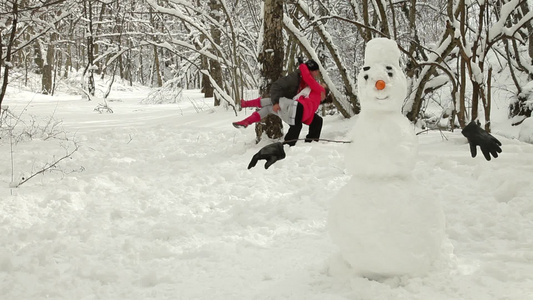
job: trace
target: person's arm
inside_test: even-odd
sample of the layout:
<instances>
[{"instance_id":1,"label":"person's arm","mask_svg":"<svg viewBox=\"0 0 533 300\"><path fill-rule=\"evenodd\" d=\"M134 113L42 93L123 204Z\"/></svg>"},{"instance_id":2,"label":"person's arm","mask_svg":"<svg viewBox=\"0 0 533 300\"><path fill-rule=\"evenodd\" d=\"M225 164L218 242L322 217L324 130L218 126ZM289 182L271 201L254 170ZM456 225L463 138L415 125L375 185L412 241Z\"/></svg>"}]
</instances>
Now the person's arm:
<instances>
[{"instance_id":1,"label":"person's arm","mask_svg":"<svg viewBox=\"0 0 533 300\"><path fill-rule=\"evenodd\" d=\"M479 146L487 161L491 161L491 153L494 158L498 158L498 153L502 152L501 146L502 146L501 142L493 136L481 128L475 121L471 121L468 125L463 128L462 133L467 139L470 146L471 156L476 158L477 152L477 146Z\"/></svg>"},{"instance_id":2,"label":"person's arm","mask_svg":"<svg viewBox=\"0 0 533 300\"><path fill-rule=\"evenodd\" d=\"M313 91L325 92L325 89L314 79L309 70L306 64L300 64L299 67L302 79L311 89Z\"/></svg>"}]
</instances>

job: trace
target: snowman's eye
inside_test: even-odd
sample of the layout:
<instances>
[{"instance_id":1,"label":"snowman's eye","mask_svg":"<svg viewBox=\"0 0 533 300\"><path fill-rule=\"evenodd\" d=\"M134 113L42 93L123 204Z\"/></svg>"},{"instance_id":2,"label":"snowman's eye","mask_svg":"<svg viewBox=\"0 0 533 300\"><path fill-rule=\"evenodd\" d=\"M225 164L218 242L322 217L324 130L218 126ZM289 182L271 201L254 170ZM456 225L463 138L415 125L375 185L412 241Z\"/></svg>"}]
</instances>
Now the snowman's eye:
<instances>
[{"instance_id":1,"label":"snowman's eye","mask_svg":"<svg viewBox=\"0 0 533 300\"><path fill-rule=\"evenodd\" d=\"M371 69L369 68L371 67L367 66L362 68L364 69L362 70L367 71Z\"/></svg>"},{"instance_id":2,"label":"snowman's eye","mask_svg":"<svg viewBox=\"0 0 533 300\"><path fill-rule=\"evenodd\" d=\"M364 78L366 80L368 80L369 76L367 75L365 75Z\"/></svg>"},{"instance_id":3,"label":"snowman's eye","mask_svg":"<svg viewBox=\"0 0 533 300\"><path fill-rule=\"evenodd\" d=\"M390 73L389 71L388 76L392 78L393 77L393 73L391 71Z\"/></svg>"}]
</instances>

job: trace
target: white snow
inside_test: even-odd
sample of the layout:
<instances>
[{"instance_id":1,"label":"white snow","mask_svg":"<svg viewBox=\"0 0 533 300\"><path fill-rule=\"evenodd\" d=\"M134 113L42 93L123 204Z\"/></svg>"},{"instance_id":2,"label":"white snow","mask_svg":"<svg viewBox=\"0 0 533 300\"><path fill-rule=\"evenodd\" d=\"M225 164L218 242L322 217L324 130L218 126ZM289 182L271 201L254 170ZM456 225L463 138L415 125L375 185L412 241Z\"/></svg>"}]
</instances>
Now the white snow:
<instances>
[{"instance_id":1,"label":"white snow","mask_svg":"<svg viewBox=\"0 0 533 300\"><path fill-rule=\"evenodd\" d=\"M519 133L518 138L518 140L529 143L533 144L533 119L529 118L527 118L522 122Z\"/></svg>"},{"instance_id":2,"label":"white snow","mask_svg":"<svg viewBox=\"0 0 533 300\"><path fill-rule=\"evenodd\" d=\"M500 123L493 124L496 137L503 143L503 154L488 163L481 155L471 159L468 145L460 132L429 132L418 136L419 151L412 175L423 189L420 194L441 204L446 218L446 233L454 254L422 277L403 277L374 281L340 272L335 260L336 248L329 237L326 222L331 201L350 178L346 173L344 152L349 145L334 143L300 143L288 150L287 157L265 171L261 164L250 170L245 169L254 153L270 142L265 140L256 146L254 129L236 130L230 123L241 118L225 108L212 108L212 99L203 99L199 91L184 91L185 99L175 104L145 105L138 103L149 92L143 89L120 86L116 83L109 102L114 114L99 114L93 111L97 103L66 95L51 97L10 89L4 105L27 120L32 116L43 125L55 111L54 118L63 121L60 128L68 138L80 144L80 149L54 171L40 175L15 189L9 188L11 180L10 142L4 135L0 141L0 217L0 299L373 299L484 299L530 299L533 288L533 192L533 145L516 141L516 133ZM72 143L64 140L37 138L14 145L15 181L61 156ZM347 120L337 116L326 116L322 133L323 138L344 140L359 117ZM21 130L24 124L19 123L14 131Z\"/></svg>"}]
</instances>

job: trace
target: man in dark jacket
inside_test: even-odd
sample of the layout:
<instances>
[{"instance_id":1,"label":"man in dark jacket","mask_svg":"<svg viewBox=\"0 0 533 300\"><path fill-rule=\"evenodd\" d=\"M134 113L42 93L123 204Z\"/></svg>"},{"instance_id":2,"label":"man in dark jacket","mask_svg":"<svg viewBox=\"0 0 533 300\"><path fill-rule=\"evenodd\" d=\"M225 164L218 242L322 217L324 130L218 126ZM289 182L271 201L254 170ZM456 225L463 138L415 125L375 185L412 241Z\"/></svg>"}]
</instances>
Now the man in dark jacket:
<instances>
[{"instance_id":1,"label":"man in dark jacket","mask_svg":"<svg viewBox=\"0 0 533 300\"><path fill-rule=\"evenodd\" d=\"M279 99L283 97L291 99L299 93L306 85L302 79L300 70L298 70L285 76L275 81L272 85L270 91L270 97L273 104L273 108L274 112L279 112ZM313 60L309 60L304 64L306 64L311 74L315 78L317 78L319 74L319 67L317 63Z\"/></svg>"}]
</instances>

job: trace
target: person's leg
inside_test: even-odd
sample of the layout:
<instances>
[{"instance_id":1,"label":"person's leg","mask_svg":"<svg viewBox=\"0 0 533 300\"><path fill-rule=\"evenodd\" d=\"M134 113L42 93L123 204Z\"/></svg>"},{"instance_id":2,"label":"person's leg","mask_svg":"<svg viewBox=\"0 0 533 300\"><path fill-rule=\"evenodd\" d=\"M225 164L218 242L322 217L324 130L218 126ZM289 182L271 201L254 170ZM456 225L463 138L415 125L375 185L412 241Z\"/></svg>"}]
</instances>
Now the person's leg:
<instances>
[{"instance_id":1,"label":"person's leg","mask_svg":"<svg viewBox=\"0 0 533 300\"><path fill-rule=\"evenodd\" d=\"M264 98L267 99L270 104L265 106L253 113L252 114L252 115L241 121L232 123L234 127L239 128L243 127L245 128L251 124L259 122L269 114L273 113L273 107L271 103L269 98Z\"/></svg>"},{"instance_id":2,"label":"person's leg","mask_svg":"<svg viewBox=\"0 0 533 300\"><path fill-rule=\"evenodd\" d=\"M242 108L251 107L262 107L261 104L262 99L261 97L257 97L259 98L249 100L245 100L241 99L240 103L240 107Z\"/></svg>"},{"instance_id":3,"label":"person's leg","mask_svg":"<svg viewBox=\"0 0 533 300\"><path fill-rule=\"evenodd\" d=\"M318 141L320 137L322 127L323 123L323 119L317 114L315 114L312 122L309 126L309 131L305 141L306 142Z\"/></svg>"},{"instance_id":4,"label":"person's leg","mask_svg":"<svg viewBox=\"0 0 533 300\"><path fill-rule=\"evenodd\" d=\"M269 102L270 104L262 106L261 109L257 110L257 111L261 117L261 119L265 118L267 115L273 113L273 107L271 103L272 102Z\"/></svg>"},{"instance_id":5,"label":"person's leg","mask_svg":"<svg viewBox=\"0 0 533 300\"><path fill-rule=\"evenodd\" d=\"M295 124L290 126L288 131L284 138L284 144L288 144L290 146L294 146L296 143L299 137L300 132L302 128L303 106L299 103L298 103L296 111Z\"/></svg>"},{"instance_id":6,"label":"person's leg","mask_svg":"<svg viewBox=\"0 0 533 300\"><path fill-rule=\"evenodd\" d=\"M269 105L272 105L272 102L270 98L265 98L257 97L259 98L249 100L245 100L241 99L240 104L241 108L252 107L256 107L260 108L265 107Z\"/></svg>"},{"instance_id":7,"label":"person's leg","mask_svg":"<svg viewBox=\"0 0 533 300\"><path fill-rule=\"evenodd\" d=\"M241 121L232 123L235 128L245 128L250 125L254 123L258 122L262 119L261 115L257 112L254 112L248 117Z\"/></svg>"},{"instance_id":8,"label":"person's leg","mask_svg":"<svg viewBox=\"0 0 533 300\"><path fill-rule=\"evenodd\" d=\"M272 103L271 98L261 98L260 102L260 106L258 107L263 107L272 106Z\"/></svg>"}]
</instances>

